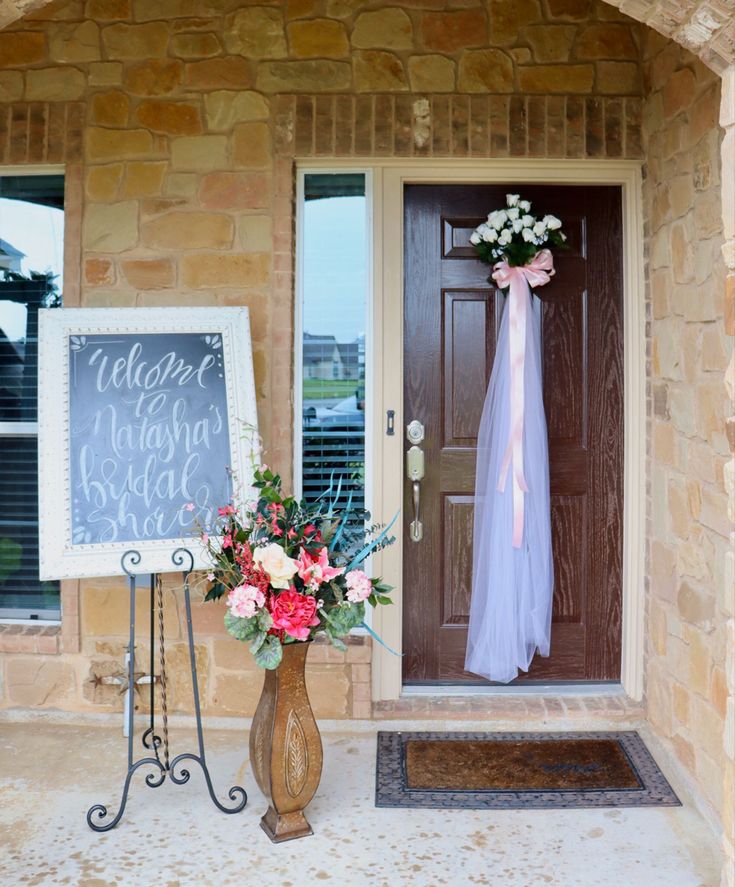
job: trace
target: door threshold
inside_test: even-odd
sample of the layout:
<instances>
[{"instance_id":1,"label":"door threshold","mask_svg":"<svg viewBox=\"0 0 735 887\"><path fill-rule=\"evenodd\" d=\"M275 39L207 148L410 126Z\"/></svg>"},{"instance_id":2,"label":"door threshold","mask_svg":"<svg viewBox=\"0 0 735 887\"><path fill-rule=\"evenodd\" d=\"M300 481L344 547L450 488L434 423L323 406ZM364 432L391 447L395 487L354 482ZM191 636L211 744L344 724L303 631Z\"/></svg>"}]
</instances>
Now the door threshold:
<instances>
[{"instance_id":1,"label":"door threshold","mask_svg":"<svg viewBox=\"0 0 735 887\"><path fill-rule=\"evenodd\" d=\"M594 696L625 697L625 692L621 684L605 682L597 683L586 682L584 683L558 683L505 686L463 685L442 684L430 685L404 685L401 692L401 698L414 697L459 697L508 695L537 696Z\"/></svg>"}]
</instances>

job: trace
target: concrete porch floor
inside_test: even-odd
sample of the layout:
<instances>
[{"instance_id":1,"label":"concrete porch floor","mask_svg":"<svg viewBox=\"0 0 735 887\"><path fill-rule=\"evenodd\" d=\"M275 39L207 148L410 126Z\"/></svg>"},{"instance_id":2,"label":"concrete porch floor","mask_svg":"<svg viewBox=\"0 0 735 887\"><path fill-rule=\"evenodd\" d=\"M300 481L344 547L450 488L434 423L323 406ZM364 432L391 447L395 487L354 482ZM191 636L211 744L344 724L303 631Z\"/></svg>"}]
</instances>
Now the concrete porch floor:
<instances>
[{"instance_id":1,"label":"concrete porch floor","mask_svg":"<svg viewBox=\"0 0 735 887\"><path fill-rule=\"evenodd\" d=\"M388 725L364 724L360 732L324 732L325 767L319 792L307 812L316 836L273 846L258 826L266 806L249 770L246 733L238 730L206 730L205 739L215 789L223 800L232 783L244 785L250 803L241 814L225 816L212 805L196 764L189 785L147 788L141 770L135 775L125 816L115 831L98 836L87 828L84 817L91 803L104 803L116 812L127 750L120 729L107 725L70 725L45 721L20 723L0 721L0 884L5 887L20 885L72 885L76 887L132 887L155 884L170 887L221 885L299 887L331 883L357 887L373 885L533 887L537 885L661 887L715 887L719 884L721 860L718 844L708 825L685 800L683 808L553 811L486 811L375 809L374 804L375 731ZM188 729L173 728L172 754L195 750L195 735ZM403 723L403 729L440 729L438 725Z\"/></svg>"}]
</instances>

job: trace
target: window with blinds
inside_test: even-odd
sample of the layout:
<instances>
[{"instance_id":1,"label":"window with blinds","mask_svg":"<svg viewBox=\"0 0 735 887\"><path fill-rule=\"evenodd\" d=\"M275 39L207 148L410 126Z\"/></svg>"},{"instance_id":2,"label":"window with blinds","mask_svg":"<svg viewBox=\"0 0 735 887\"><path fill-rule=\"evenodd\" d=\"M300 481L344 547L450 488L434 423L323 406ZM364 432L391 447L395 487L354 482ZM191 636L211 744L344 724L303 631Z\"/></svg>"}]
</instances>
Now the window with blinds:
<instances>
[{"instance_id":1,"label":"window with blinds","mask_svg":"<svg viewBox=\"0 0 735 887\"><path fill-rule=\"evenodd\" d=\"M39 547L44 541L39 538L38 515L37 436L37 391L38 309L61 307L63 286L63 225L64 181L60 175L3 175L0 170L0 619L60 619L59 582L41 582L38 575Z\"/></svg>"},{"instance_id":2,"label":"window with blinds","mask_svg":"<svg viewBox=\"0 0 735 887\"><path fill-rule=\"evenodd\" d=\"M351 496L352 507L365 508L365 335L367 311L368 263L368 213L365 173L306 174L303 178L300 232L301 353L300 357L301 417L299 464L295 472L300 475L302 496L310 502L319 497L330 484L340 485L340 502L344 506Z\"/></svg>"}]
</instances>

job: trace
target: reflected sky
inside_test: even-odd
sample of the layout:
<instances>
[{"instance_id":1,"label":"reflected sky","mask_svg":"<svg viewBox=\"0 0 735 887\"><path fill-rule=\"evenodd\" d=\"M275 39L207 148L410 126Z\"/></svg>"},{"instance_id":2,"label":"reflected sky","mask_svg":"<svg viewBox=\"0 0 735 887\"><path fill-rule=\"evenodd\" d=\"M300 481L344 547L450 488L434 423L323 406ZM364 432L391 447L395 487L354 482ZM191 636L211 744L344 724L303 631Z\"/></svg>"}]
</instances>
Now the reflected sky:
<instances>
[{"instance_id":1,"label":"reflected sky","mask_svg":"<svg viewBox=\"0 0 735 887\"><path fill-rule=\"evenodd\" d=\"M306 201L304 205L303 320L304 332L314 335L334 335L340 342L352 342L365 331L367 272L367 238L366 197L325 198Z\"/></svg>"}]
</instances>

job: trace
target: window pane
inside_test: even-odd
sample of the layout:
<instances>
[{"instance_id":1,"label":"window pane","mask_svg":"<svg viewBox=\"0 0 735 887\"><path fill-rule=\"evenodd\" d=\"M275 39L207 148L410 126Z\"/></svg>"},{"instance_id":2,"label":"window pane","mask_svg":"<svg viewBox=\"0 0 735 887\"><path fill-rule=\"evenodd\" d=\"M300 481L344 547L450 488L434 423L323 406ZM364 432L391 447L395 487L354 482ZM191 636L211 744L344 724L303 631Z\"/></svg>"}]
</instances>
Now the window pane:
<instances>
[{"instance_id":1,"label":"window pane","mask_svg":"<svg viewBox=\"0 0 735 887\"><path fill-rule=\"evenodd\" d=\"M353 507L364 508L365 438L365 327L367 299L367 206L364 174L305 175L305 200L303 210L302 310L303 324L302 392L303 396L302 481L303 496L313 501L328 487L332 478L335 485L341 481L341 500L344 505L351 493Z\"/></svg>"},{"instance_id":2,"label":"window pane","mask_svg":"<svg viewBox=\"0 0 735 887\"><path fill-rule=\"evenodd\" d=\"M63 176L0 176L0 616L59 618L59 584L55 582L41 583L38 577L38 498L36 421L37 417L38 308L60 306L62 302L63 212Z\"/></svg>"}]
</instances>

